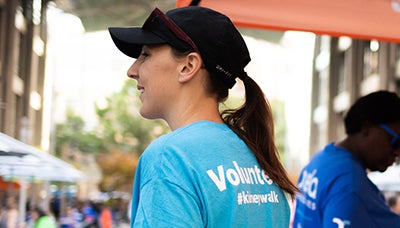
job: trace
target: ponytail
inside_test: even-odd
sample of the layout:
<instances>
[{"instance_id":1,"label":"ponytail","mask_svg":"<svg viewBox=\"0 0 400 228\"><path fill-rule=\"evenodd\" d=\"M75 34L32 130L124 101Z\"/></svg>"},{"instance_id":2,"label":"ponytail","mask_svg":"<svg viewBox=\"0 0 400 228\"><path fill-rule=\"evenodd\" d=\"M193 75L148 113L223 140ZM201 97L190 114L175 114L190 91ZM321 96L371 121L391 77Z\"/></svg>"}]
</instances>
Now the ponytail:
<instances>
[{"instance_id":1,"label":"ponytail","mask_svg":"<svg viewBox=\"0 0 400 228\"><path fill-rule=\"evenodd\" d=\"M265 98L261 89L255 81L249 77L247 76L242 78L245 88L245 103L240 107L236 109L230 109L224 110L221 114L224 121L249 147L254 154L265 173L281 188L290 194L294 198L295 193L299 191L297 187L291 182L285 169L280 161L278 152L274 138L274 129L273 116L270 105Z\"/></svg>"},{"instance_id":2,"label":"ponytail","mask_svg":"<svg viewBox=\"0 0 400 228\"><path fill-rule=\"evenodd\" d=\"M264 172L282 189L288 193L294 198L295 194L300 190L291 182L285 169L280 161L278 150L275 144L274 135L274 123L272 111L270 105L264 96L263 92L256 82L245 74L240 77L245 87L245 103L240 107L233 109L226 109L221 112L221 116L223 120L247 145L254 154ZM209 93L216 95L218 102L223 102L228 98L229 92L229 87L218 77L210 74L207 88Z\"/></svg>"}]
</instances>

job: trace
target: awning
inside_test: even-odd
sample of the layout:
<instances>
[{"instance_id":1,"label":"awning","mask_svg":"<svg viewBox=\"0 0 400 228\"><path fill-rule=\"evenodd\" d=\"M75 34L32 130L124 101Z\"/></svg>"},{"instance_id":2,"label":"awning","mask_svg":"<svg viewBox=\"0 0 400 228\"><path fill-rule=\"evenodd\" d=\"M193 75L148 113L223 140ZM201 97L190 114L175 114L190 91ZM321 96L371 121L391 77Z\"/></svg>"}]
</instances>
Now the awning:
<instances>
[{"instance_id":1,"label":"awning","mask_svg":"<svg viewBox=\"0 0 400 228\"><path fill-rule=\"evenodd\" d=\"M41 151L9 136L0 132L0 175L5 180L13 178L22 179L29 181L40 180L74 182L85 178L85 175L68 163L49 154Z\"/></svg>"},{"instance_id":2,"label":"awning","mask_svg":"<svg viewBox=\"0 0 400 228\"><path fill-rule=\"evenodd\" d=\"M228 15L237 26L273 30L286 31L290 30L312 32L319 35L342 36L369 40L373 39L391 42L400 42L400 0L338 0L334 1L330 0L205 0L199 1L181 0L177 0L177 7L187 6L192 2L200 2L199 5L214 9Z\"/></svg>"},{"instance_id":3,"label":"awning","mask_svg":"<svg viewBox=\"0 0 400 228\"><path fill-rule=\"evenodd\" d=\"M74 182L79 180L84 179L84 175L73 167L67 163L56 160L48 156L43 157L39 157L32 155L27 155L22 157L8 156L0 156L0 174L5 180L14 179L19 179L23 178L28 181L45 180L51 181L55 181Z\"/></svg>"},{"instance_id":4,"label":"awning","mask_svg":"<svg viewBox=\"0 0 400 228\"><path fill-rule=\"evenodd\" d=\"M44 181L54 181L73 182L84 179L86 178L84 174L68 163L49 154L41 151L31 146L0 132L0 175L5 181L9 180L18 179L19 187L19 210L20 212L18 218L19 224L23 224L25 219L25 211L27 195L27 187L29 181L43 180Z\"/></svg>"}]
</instances>

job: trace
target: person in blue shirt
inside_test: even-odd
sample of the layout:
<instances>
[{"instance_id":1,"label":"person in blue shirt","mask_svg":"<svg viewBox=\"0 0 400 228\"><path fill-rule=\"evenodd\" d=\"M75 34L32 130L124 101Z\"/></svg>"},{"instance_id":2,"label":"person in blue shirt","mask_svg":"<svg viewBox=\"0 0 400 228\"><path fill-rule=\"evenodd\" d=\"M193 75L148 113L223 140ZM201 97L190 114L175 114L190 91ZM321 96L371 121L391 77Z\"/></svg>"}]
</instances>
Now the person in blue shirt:
<instances>
[{"instance_id":1,"label":"person in blue shirt","mask_svg":"<svg viewBox=\"0 0 400 228\"><path fill-rule=\"evenodd\" d=\"M228 17L211 9L195 6L190 6L171 10L165 14L156 8L147 19L142 27L113 27L109 29L113 41L120 51L136 60L128 71L127 76L136 80L141 102L140 113L144 118L165 120L172 131L151 143L141 156L135 174L131 211L131 227L275 227L288 227L290 219L290 208L287 196L294 195L297 190L295 184L291 182L279 159L274 140L273 118L270 106L262 91L255 81L248 76L244 69L251 59L243 38ZM245 90L245 103L237 108L220 110L220 103L226 100L236 80L242 80Z\"/></svg>"},{"instance_id":2,"label":"person in blue shirt","mask_svg":"<svg viewBox=\"0 0 400 228\"><path fill-rule=\"evenodd\" d=\"M322 227L389 227L393 228L400 227L400 217L391 211L379 189L370 180L367 176L367 171L385 171L388 166L392 165L400 153L400 99L395 92L383 91L376 91L360 98L351 106L344 119L344 124L347 136L341 141L329 144L322 150L314 155L309 163L303 168L298 181L298 186L301 191L297 196L293 228Z\"/></svg>"}]
</instances>

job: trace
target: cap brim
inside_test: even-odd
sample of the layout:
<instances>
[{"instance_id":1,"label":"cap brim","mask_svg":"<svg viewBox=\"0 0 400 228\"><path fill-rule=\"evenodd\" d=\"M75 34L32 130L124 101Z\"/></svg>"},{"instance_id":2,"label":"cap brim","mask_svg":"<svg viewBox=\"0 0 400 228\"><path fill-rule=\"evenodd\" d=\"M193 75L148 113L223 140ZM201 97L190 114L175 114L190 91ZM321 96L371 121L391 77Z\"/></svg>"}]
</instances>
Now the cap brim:
<instances>
[{"instance_id":1,"label":"cap brim","mask_svg":"<svg viewBox=\"0 0 400 228\"><path fill-rule=\"evenodd\" d=\"M134 58L138 58L141 52L142 46L145 45L160 44L167 43L165 41L153 33L148 31L144 31L141 27L111 27L107 30L109 30L111 36L114 43L121 52L128 56Z\"/></svg>"}]
</instances>

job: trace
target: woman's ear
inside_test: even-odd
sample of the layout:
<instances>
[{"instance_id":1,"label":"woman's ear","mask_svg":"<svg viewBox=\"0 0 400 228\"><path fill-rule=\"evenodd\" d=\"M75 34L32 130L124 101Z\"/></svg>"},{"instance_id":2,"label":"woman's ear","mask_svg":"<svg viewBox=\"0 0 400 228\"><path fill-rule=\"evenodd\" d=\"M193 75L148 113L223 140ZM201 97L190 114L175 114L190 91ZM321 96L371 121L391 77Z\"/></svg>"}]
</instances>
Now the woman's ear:
<instances>
[{"instance_id":1,"label":"woman's ear","mask_svg":"<svg viewBox=\"0 0 400 228\"><path fill-rule=\"evenodd\" d=\"M179 73L179 77L178 81L182 83L186 82L192 79L202 67L203 63L200 54L195 52L192 52L187 55L183 60L181 66L180 64Z\"/></svg>"}]
</instances>

